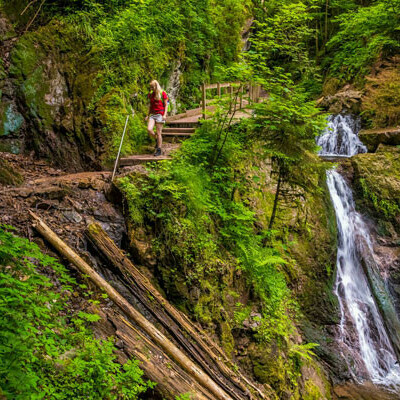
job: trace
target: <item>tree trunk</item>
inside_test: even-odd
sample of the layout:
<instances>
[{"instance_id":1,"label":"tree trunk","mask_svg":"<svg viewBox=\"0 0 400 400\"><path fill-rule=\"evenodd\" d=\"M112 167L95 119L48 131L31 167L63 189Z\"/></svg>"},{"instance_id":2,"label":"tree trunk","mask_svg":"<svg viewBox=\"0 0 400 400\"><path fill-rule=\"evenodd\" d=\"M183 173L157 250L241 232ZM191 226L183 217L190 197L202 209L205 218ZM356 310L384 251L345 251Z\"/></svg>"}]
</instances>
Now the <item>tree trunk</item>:
<instances>
[{"instance_id":1,"label":"tree trunk","mask_svg":"<svg viewBox=\"0 0 400 400\"><path fill-rule=\"evenodd\" d=\"M269 224L268 229L271 230L276 216L276 214L279 198L281 185L282 177L281 166L279 169L278 178L275 196L274 201L273 208Z\"/></svg>"},{"instance_id":2,"label":"tree trunk","mask_svg":"<svg viewBox=\"0 0 400 400\"><path fill-rule=\"evenodd\" d=\"M328 39L328 14L329 4L329 0L326 0L325 18L325 44L327 43Z\"/></svg>"},{"instance_id":3,"label":"tree trunk","mask_svg":"<svg viewBox=\"0 0 400 400\"><path fill-rule=\"evenodd\" d=\"M86 234L89 240L104 257L108 263L121 272L128 285L127 286L141 304L172 337L176 344L184 350L194 360L208 372L212 379L219 382L220 386L235 399L266 399L265 395L254 385L238 372L233 371L234 366L221 349L211 340L207 334L190 321L187 317L172 306L154 287L148 280L131 262L104 231L99 224L94 223L88 226Z\"/></svg>"},{"instance_id":4,"label":"tree trunk","mask_svg":"<svg viewBox=\"0 0 400 400\"><path fill-rule=\"evenodd\" d=\"M233 400L230 396L200 368L191 360L163 334L158 330L141 314L129 303L107 282L96 272L79 256L69 247L38 217L30 211L31 216L34 218L34 227L57 251L78 268L80 272L88 276L98 287L102 289L117 306L143 330L154 342L158 346L172 359L191 376L199 385L203 385L206 390L213 394L216 399L227 400Z\"/></svg>"},{"instance_id":5,"label":"tree trunk","mask_svg":"<svg viewBox=\"0 0 400 400\"><path fill-rule=\"evenodd\" d=\"M191 376L183 370L157 346L121 315L108 309L105 316L112 324L116 330L114 334L117 338L123 341L123 351L130 357L140 361L140 367L145 373L146 377L152 381L157 383L156 390L165 398L169 400L175 400L177 396L186 393L192 393L196 399L203 400L211 400L215 397L197 383Z\"/></svg>"}]
</instances>

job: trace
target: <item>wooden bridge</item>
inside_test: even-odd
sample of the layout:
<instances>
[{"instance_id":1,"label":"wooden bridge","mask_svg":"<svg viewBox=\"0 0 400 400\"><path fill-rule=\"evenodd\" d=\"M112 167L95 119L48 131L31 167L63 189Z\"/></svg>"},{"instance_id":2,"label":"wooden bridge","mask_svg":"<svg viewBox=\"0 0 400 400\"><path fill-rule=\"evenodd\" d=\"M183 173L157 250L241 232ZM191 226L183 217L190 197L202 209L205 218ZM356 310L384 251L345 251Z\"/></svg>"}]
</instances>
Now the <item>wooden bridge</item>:
<instances>
[{"instance_id":1,"label":"wooden bridge","mask_svg":"<svg viewBox=\"0 0 400 400\"><path fill-rule=\"evenodd\" d=\"M167 121L162 133L163 141L163 154L157 157L152 154L143 154L124 157L119 160L118 166L124 167L151 162L163 161L172 159L171 153L180 147L180 142L188 138L194 134L200 123L204 120L216 110L216 102L220 99L225 99L229 101L233 101L233 110L236 120L247 118L251 115L251 104L258 102L261 97L261 88L249 83L243 84L239 82L230 82L228 83L202 84L201 88L202 98L200 107L178 114L167 117ZM211 93L207 97L207 91Z\"/></svg>"}]
</instances>

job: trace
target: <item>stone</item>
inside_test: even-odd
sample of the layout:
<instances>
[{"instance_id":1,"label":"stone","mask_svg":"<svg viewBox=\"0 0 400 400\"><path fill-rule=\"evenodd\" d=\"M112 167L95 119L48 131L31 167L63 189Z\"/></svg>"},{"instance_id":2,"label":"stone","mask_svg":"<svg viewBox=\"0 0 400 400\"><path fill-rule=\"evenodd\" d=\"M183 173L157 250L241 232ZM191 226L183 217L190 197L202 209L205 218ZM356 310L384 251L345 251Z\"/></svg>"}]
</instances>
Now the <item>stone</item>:
<instances>
[{"instance_id":1,"label":"stone","mask_svg":"<svg viewBox=\"0 0 400 400\"><path fill-rule=\"evenodd\" d=\"M361 106L362 93L360 91L356 90L349 85L344 86L344 87L334 94L329 94L323 97L318 100L317 105L326 109L332 114L338 114L344 112L348 112L357 114L360 112Z\"/></svg>"},{"instance_id":2,"label":"stone","mask_svg":"<svg viewBox=\"0 0 400 400\"><path fill-rule=\"evenodd\" d=\"M385 145L385 151L388 146L396 146L400 145L400 127L394 127L392 128L388 128L365 130L361 130L359 133L359 137L362 142L367 146L369 152L377 152L380 145ZM397 147L393 147L393 151L396 151ZM383 150L381 147L381 152Z\"/></svg>"},{"instance_id":3,"label":"stone","mask_svg":"<svg viewBox=\"0 0 400 400\"><path fill-rule=\"evenodd\" d=\"M72 211L64 211L63 214L68 221L78 223L82 222L83 219L81 215L76 212L75 210L70 210Z\"/></svg>"}]
</instances>

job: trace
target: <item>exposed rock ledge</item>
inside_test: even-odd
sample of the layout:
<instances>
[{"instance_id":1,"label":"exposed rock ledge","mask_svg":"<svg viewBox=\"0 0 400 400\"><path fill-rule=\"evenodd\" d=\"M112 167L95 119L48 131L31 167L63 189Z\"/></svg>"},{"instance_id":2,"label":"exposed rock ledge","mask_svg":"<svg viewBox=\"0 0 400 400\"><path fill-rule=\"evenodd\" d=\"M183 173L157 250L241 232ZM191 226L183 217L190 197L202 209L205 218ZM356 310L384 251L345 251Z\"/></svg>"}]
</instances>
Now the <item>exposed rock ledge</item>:
<instances>
[{"instance_id":1,"label":"exposed rock ledge","mask_svg":"<svg viewBox=\"0 0 400 400\"><path fill-rule=\"evenodd\" d=\"M369 152L376 152L380 144L396 146L396 145L400 145L400 127L393 127L391 128L384 128L368 130L363 130L359 132L359 136L361 141L367 146Z\"/></svg>"},{"instance_id":2,"label":"exposed rock ledge","mask_svg":"<svg viewBox=\"0 0 400 400\"><path fill-rule=\"evenodd\" d=\"M356 90L349 85L343 86L343 88L333 95L327 95L321 98L317 101L317 105L327 110L332 114L337 114L345 112L351 112L349 113L359 114L361 107L362 92Z\"/></svg>"}]
</instances>

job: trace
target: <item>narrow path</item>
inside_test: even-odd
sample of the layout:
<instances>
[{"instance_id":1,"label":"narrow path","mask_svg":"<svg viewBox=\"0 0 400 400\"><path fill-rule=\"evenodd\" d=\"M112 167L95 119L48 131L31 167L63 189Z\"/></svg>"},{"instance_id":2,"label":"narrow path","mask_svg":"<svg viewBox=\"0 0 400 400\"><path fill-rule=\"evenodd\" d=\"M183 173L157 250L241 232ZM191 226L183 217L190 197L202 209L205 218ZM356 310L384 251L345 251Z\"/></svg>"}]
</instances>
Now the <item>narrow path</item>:
<instances>
[{"instance_id":1,"label":"narrow path","mask_svg":"<svg viewBox=\"0 0 400 400\"><path fill-rule=\"evenodd\" d=\"M120 167L126 167L149 162L157 162L167 160L171 160L173 152L177 150L180 146L181 141L186 139L193 135L198 125L199 115L197 115L192 122L183 121L187 117L176 120L168 120L166 126L163 130L162 137L163 135L163 142L162 155L157 157L151 154L134 155L121 158L119 164Z\"/></svg>"},{"instance_id":2,"label":"narrow path","mask_svg":"<svg viewBox=\"0 0 400 400\"><path fill-rule=\"evenodd\" d=\"M157 162L167 160L171 160L174 152L179 148L182 141L188 139L194 134L196 129L199 125L202 118L202 108L197 108L167 118L167 123L163 130L163 151L162 156L155 156L151 154L146 154L134 155L121 158L119 164L120 167L127 167L150 162ZM236 110L234 119L237 120L250 117L252 113L251 109ZM211 113L215 110L215 106L207 106L207 111ZM248 103L244 101L244 106L248 106Z\"/></svg>"}]
</instances>

